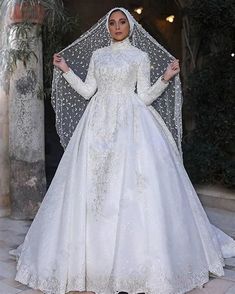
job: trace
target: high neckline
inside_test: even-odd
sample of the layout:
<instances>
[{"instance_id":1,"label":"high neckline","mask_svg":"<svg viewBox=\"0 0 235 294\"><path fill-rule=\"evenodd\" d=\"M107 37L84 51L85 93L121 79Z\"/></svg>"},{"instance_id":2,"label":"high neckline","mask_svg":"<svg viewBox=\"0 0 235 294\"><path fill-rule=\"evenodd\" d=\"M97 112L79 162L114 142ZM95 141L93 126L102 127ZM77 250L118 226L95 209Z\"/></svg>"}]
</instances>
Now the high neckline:
<instances>
[{"instance_id":1,"label":"high neckline","mask_svg":"<svg viewBox=\"0 0 235 294\"><path fill-rule=\"evenodd\" d=\"M112 39L111 44L111 48L112 50L116 50L126 48L130 46L131 44L129 38L129 37L125 38L124 40L120 41L113 41Z\"/></svg>"}]
</instances>

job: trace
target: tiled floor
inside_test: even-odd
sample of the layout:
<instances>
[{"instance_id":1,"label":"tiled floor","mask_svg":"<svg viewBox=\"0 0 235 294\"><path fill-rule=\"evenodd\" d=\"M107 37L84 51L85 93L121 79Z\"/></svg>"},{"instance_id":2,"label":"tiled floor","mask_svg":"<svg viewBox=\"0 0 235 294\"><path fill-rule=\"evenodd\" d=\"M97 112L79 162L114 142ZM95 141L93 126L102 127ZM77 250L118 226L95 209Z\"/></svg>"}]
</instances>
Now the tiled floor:
<instances>
[{"instance_id":1,"label":"tiled floor","mask_svg":"<svg viewBox=\"0 0 235 294\"><path fill-rule=\"evenodd\" d=\"M30 222L26 221L19 221L13 220L9 218L0 218L0 294L14 294L18 293L25 294L42 294L42 292L30 289L26 286L14 281L16 263L14 259L8 254L9 250L17 247L22 242L30 224ZM226 259L225 276L222 278L211 279L202 289L195 289L187 294L235 294L235 258ZM212 209L209 213L215 224L219 226L220 218L224 220L223 214L224 212L217 211ZM231 226L231 221L235 221L235 216L228 221ZM220 227L226 226L226 222L224 222ZM235 231L235 226L233 228Z\"/></svg>"},{"instance_id":2,"label":"tiled floor","mask_svg":"<svg viewBox=\"0 0 235 294\"><path fill-rule=\"evenodd\" d=\"M16 270L16 264L14 259L8 254L9 250L14 249L20 244L21 244L24 239L25 234L30 226L30 222L26 221L20 221L12 220L8 218L0 218L0 294L14 294L18 293L31 294L38 294L42 292L31 290L27 286L23 285L18 282L14 281L14 278Z\"/></svg>"}]
</instances>

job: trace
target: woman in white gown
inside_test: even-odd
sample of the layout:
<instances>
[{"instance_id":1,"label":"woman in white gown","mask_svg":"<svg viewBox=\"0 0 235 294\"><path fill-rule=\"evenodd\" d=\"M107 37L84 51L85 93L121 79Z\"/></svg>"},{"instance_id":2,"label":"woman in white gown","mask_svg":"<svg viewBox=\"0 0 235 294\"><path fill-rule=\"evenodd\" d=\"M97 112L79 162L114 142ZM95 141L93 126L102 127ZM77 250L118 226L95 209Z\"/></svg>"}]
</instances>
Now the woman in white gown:
<instances>
[{"instance_id":1,"label":"woman in white gown","mask_svg":"<svg viewBox=\"0 0 235 294\"><path fill-rule=\"evenodd\" d=\"M50 187L31 226L23 244L17 267L16 280L49 294L62 294L72 291L91 291L97 294L111 294L125 291L131 294L143 292L147 294L181 294L203 284L208 281L209 272L219 276L223 275L223 258L235 254L235 245L232 239L220 233L224 242L219 240L215 230L210 224L184 168L175 143L157 112L148 107L168 86L168 80L179 72L178 61L172 62L162 76L151 87L149 78L150 68L148 55L131 44L127 35L132 29L132 18L126 10L120 8L118 11L112 10L107 17L109 31L113 41L111 45L97 50L93 53L85 83L75 75L60 55L55 55L54 64L66 73L62 74L69 84L86 99L91 99L66 149ZM134 89L137 82L137 95Z\"/></svg>"}]
</instances>

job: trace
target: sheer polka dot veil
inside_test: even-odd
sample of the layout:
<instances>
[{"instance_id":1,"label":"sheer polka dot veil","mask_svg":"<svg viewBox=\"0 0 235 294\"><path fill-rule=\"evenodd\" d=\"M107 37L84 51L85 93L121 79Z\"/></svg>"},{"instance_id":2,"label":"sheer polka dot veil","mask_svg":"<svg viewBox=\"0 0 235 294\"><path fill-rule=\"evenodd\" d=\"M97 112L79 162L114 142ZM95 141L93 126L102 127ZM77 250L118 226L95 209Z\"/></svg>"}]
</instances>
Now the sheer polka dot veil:
<instances>
[{"instance_id":1,"label":"sheer polka dot veil","mask_svg":"<svg viewBox=\"0 0 235 294\"><path fill-rule=\"evenodd\" d=\"M99 48L111 45L111 40L107 25L109 17L113 10L119 9L126 15L130 24L130 40L132 45L147 53L149 57L151 65L151 83L154 83L164 72L167 66L174 57L169 53L150 35L143 28L125 8L115 8L110 11L102 18L90 29L86 32L74 42L62 51L61 54L65 59L71 69L83 80L85 80L91 56L93 52ZM55 67L54 72L52 86L52 104L56 114L56 128L61 141L62 147L66 147L73 133L89 102L73 90L63 77L62 72ZM182 104L181 86L178 74L171 80L169 85L164 93L154 101L152 105L162 118L173 137L181 154L182 122L181 112Z\"/></svg>"}]
</instances>

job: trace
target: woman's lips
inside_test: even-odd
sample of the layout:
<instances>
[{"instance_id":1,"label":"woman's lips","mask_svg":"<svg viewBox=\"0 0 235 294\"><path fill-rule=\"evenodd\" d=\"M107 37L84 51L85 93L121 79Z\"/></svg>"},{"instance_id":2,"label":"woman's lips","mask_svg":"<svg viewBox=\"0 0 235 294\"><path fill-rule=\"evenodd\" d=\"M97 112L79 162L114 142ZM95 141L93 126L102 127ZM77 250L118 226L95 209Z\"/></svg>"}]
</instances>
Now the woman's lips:
<instances>
[{"instance_id":1,"label":"woman's lips","mask_svg":"<svg viewBox=\"0 0 235 294\"><path fill-rule=\"evenodd\" d=\"M115 35L121 35L123 33L121 32L116 32Z\"/></svg>"}]
</instances>

